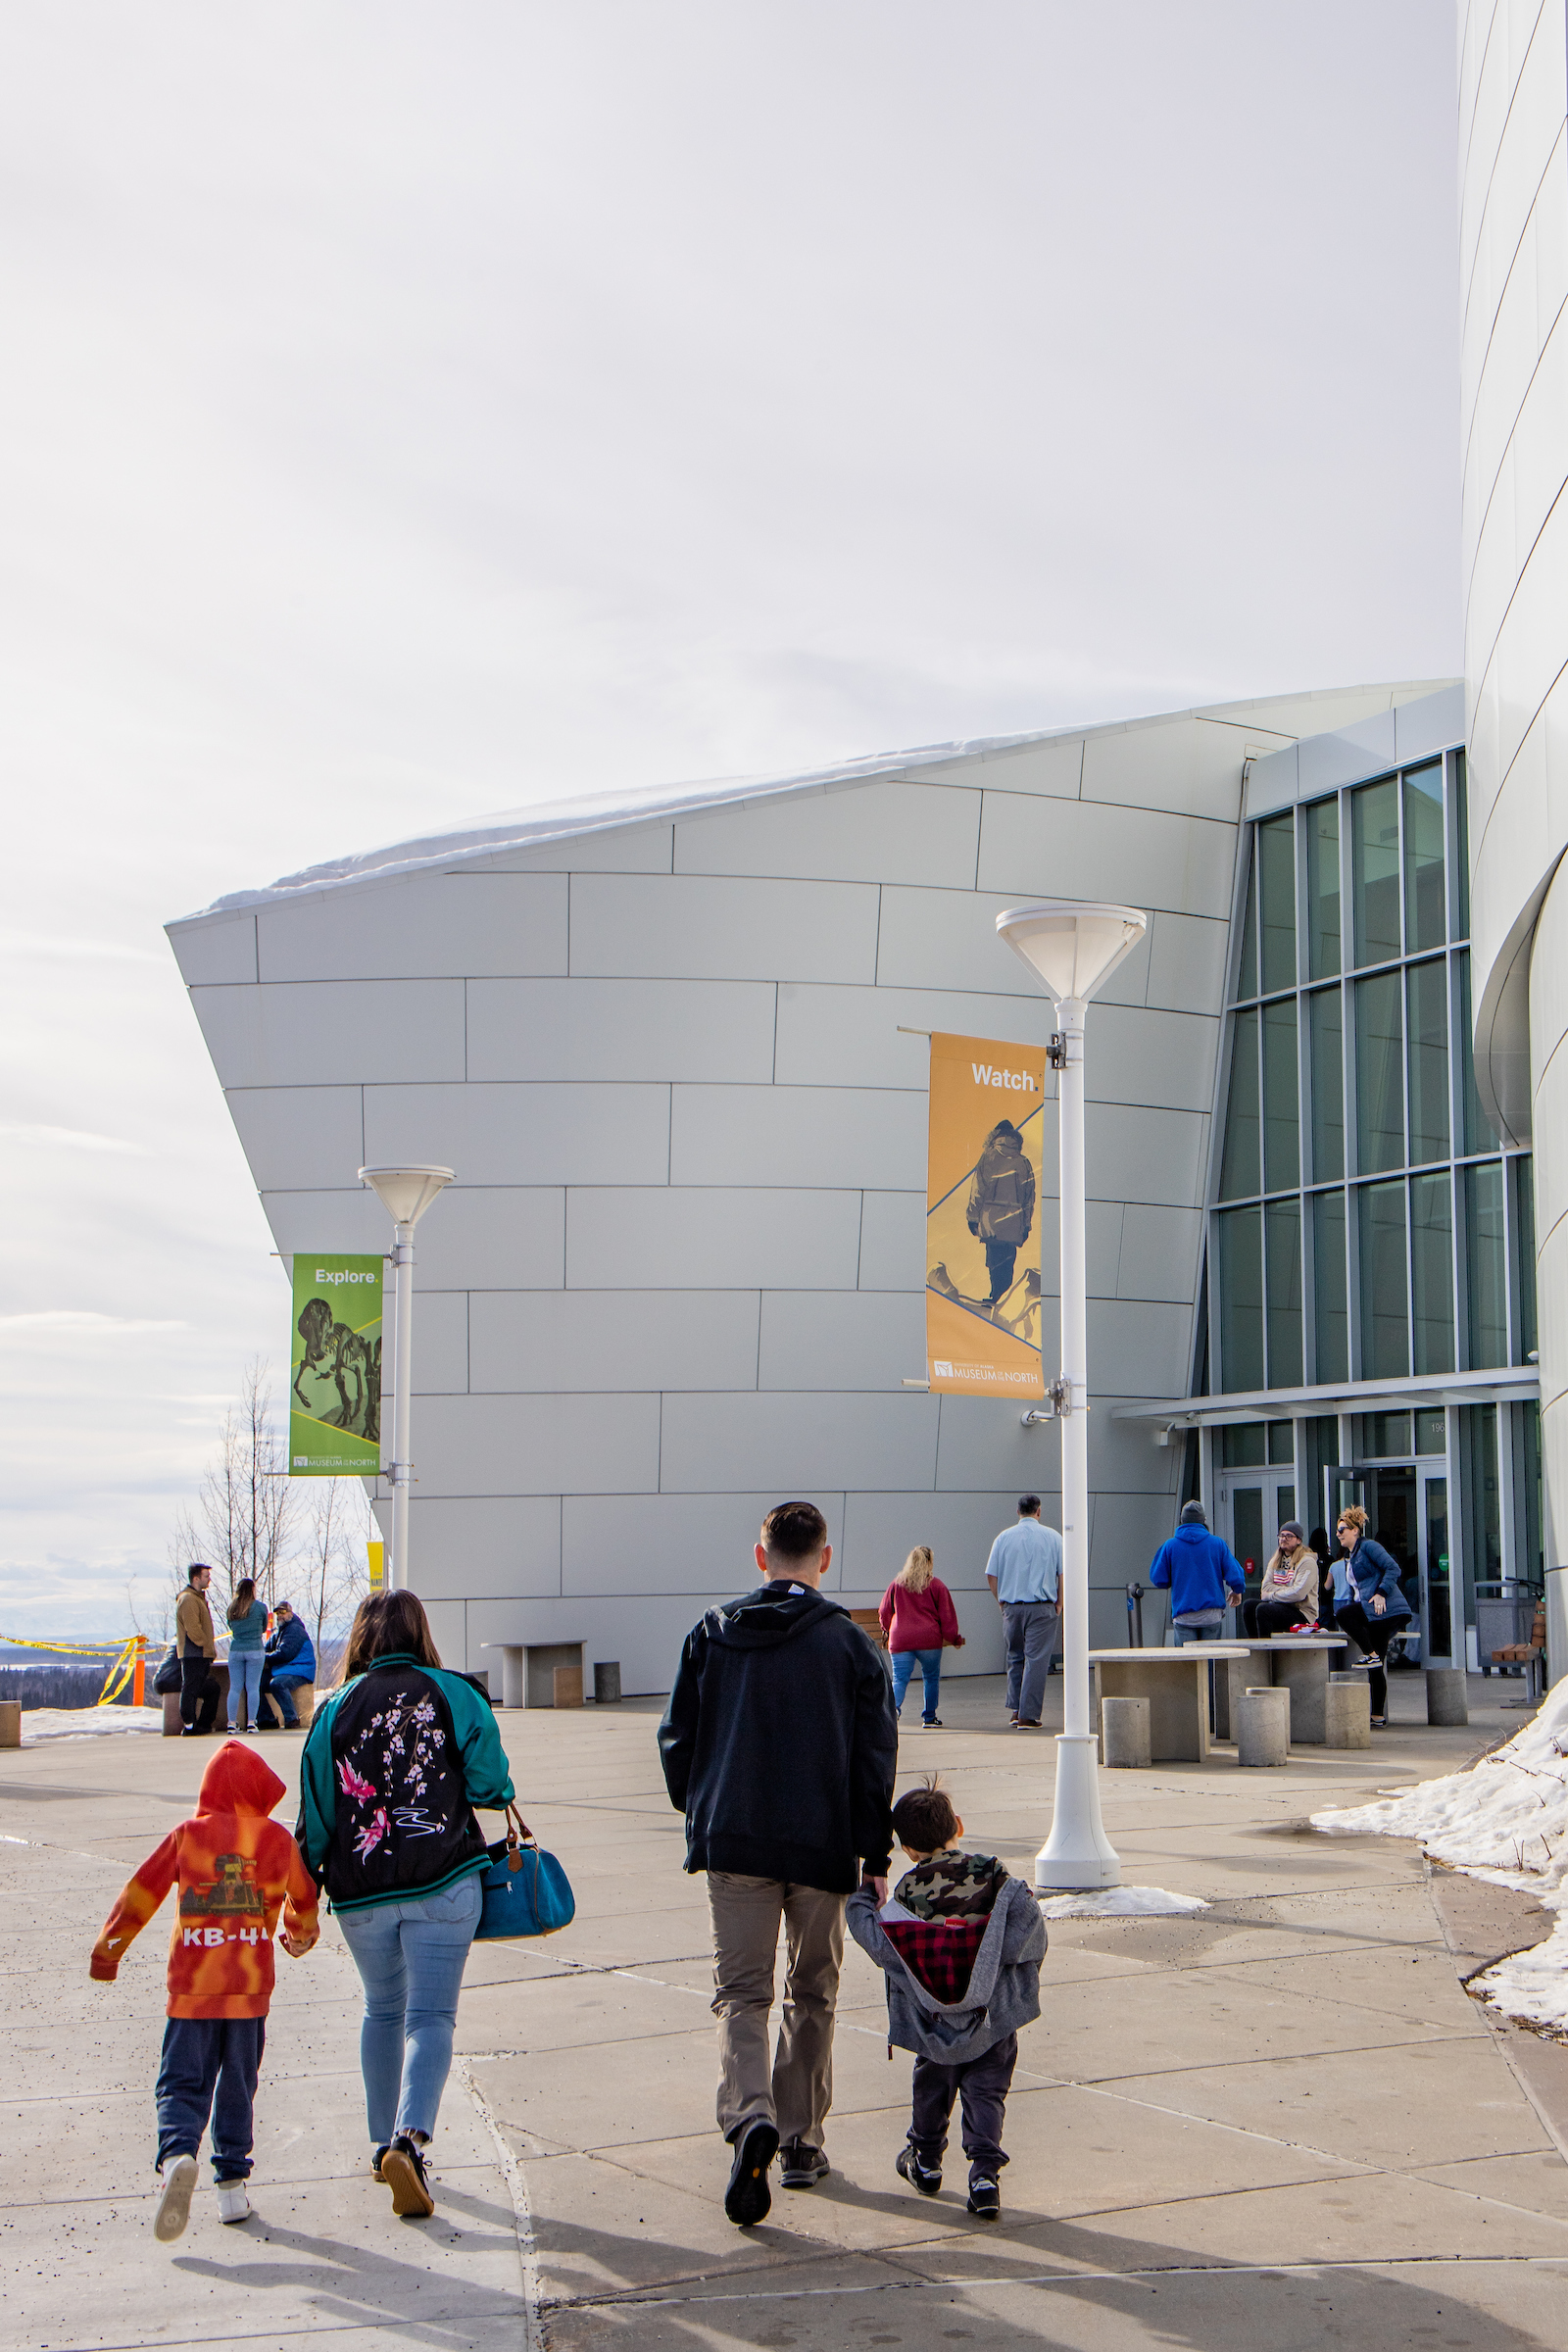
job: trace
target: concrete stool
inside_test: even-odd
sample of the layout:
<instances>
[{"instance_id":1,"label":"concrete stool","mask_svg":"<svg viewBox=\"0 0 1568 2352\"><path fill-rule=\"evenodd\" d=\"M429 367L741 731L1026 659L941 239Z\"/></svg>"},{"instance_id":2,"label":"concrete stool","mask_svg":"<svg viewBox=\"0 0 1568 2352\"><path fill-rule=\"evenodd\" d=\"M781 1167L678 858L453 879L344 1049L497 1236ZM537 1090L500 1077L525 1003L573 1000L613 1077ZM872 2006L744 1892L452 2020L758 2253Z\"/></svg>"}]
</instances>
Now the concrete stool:
<instances>
[{"instance_id":1,"label":"concrete stool","mask_svg":"<svg viewBox=\"0 0 1568 2352\"><path fill-rule=\"evenodd\" d=\"M1242 1694L1236 1710L1238 1761L1243 1767L1282 1767L1287 1764L1290 1735L1290 1691L1286 1687L1248 1688Z\"/></svg>"},{"instance_id":2,"label":"concrete stool","mask_svg":"<svg viewBox=\"0 0 1568 2352\"><path fill-rule=\"evenodd\" d=\"M22 1708L20 1701L0 1701L0 1747L20 1748Z\"/></svg>"},{"instance_id":3,"label":"concrete stool","mask_svg":"<svg viewBox=\"0 0 1568 2352\"><path fill-rule=\"evenodd\" d=\"M1464 1670L1460 1668L1431 1668L1425 1670L1428 1726L1463 1726L1468 1724L1467 1690Z\"/></svg>"},{"instance_id":4,"label":"concrete stool","mask_svg":"<svg viewBox=\"0 0 1568 2352\"><path fill-rule=\"evenodd\" d=\"M1148 1696L1109 1696L1102 1701L1102 1743L1105 1768L1149 1768L1152 1763L1152 1706Z\"/></svg>"},{"instance_id":5,"label":"concrete stool","mask_svg":"<svg viewBox=\"0 0 1568 2352\"><path fill-rule=\"evenodd\" d=\"M1364 1674L1346 1672L1331 1674L1325 1700L1326 1745L1334 1748L1364 1749L1371 1746L1369 1684Z\"/></svg>"},{"instance_id":6,"label":"concrete stool","mask_svg":"<svg viewBox=\"0 0 1568 2352\"><path fill-rule=\"evenodd\" d=\"M595 1704L619 1703L622 1696L620 1665L618 1661L595 1661L593 1668Z\"/></svg>"}]
</instances>

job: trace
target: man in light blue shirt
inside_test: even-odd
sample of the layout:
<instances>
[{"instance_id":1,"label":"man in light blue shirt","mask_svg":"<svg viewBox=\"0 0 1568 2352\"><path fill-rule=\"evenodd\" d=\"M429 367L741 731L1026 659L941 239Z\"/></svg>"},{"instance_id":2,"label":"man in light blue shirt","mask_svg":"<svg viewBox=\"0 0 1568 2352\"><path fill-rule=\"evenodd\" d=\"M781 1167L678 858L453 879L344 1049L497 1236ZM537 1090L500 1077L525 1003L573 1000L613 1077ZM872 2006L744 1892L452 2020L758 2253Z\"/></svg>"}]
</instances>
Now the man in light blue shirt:
<instances>
[{"instance_id":1,"label":"man in light blue shirt","mask_svg":"<svg viewBox=\"0 0 1568 2352\"><path fill-rule=\"evenodd\" d=\"M1008 1711L1014 1729L1039 1728L1058 1610L1059 1583L1063 1552L1060 1534L1040 1522L1041 1501L1038 1495L1025 1495L1018 1500L1018 1524L997 1536L985 1575L1003 1609L1005 1632Z\"/></svg>"}]
</instances>

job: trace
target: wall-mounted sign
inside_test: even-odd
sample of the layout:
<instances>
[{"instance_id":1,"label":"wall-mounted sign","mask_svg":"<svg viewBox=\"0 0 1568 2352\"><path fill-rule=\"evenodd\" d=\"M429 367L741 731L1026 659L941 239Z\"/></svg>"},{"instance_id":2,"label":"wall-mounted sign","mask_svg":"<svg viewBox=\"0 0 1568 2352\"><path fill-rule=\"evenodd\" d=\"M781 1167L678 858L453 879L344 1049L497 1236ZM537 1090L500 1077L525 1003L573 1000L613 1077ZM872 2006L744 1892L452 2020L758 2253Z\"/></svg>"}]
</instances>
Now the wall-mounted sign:
<instances>
[{"instance_id":1,"label":"wall-mounted sign","mask_svg":"<svg viewBox=\"0 0 1568 2352\"><path fill-rule=\"evenodd\" d=\"M319 1252L292 1257L292 1333L288 1461L290 1476L374 1475L380 1466L381 1348L384 1266L381 1255Z\"/></svg>"},{"instance_id":2,"label":"wall-mounted sign","mask_svg":"<svg viewBox=\"0 0 1568 2352\"><path fill-rule=\"evenodd\" d=\"M1043 1115L1047 1082L1047 1049L937 1033L931 1037L926 1270L928 1374L933 1392L985 1396L1043 1396L1040 1219Z\"/></svg>"}]
</instances>

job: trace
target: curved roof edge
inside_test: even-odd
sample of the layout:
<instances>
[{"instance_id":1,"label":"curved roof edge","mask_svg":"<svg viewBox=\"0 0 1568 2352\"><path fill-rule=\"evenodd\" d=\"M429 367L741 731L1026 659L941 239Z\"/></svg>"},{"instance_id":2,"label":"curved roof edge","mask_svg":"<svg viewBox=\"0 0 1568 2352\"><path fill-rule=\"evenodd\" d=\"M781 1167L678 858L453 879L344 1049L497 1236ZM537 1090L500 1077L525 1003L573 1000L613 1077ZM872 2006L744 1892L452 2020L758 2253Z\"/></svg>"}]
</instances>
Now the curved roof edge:
<instances>
[{"instance_id":1,"label":"curved roof edge","mask_svg":"<svg viewBox=\"0 0 1568 2352\"><path fill-rule=\"evenodd\" d=\"M1341 705L1352 698L1375 698L1368 707L1386 707L1439 690L1450 680L1414 680L1322 689L1188 709L1125 720L951 742L863 758L775 778L755 776L584 794L565 801L529 805L308 867L265 886L228 893L174 923L191 922L329 890L375 882L516 850L756 801L907 777L968 760L982 760L1035 746L1159 729L1198 720L1244 725L1278 738L1282 745L1317 731L1314 706Z\"/></svg>"}]
</instances>

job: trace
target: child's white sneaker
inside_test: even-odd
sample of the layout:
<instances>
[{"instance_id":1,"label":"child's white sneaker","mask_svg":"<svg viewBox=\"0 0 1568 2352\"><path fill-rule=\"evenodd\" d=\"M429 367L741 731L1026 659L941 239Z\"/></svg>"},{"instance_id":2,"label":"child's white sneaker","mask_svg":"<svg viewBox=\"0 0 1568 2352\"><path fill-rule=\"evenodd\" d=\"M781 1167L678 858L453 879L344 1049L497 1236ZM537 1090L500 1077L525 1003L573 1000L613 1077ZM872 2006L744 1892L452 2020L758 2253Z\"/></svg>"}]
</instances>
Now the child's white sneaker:
<instances>
[{"instance_id":1,"label":"child's white sneaker","mask_svg":"<svg viewBox=\"0 0 1568 2352\"><path fill-rule=\"evenodd\" d=\"M172 2159L165 2168L154 2222L155 2236L163 2243L177 2239L187 2228L191 2198L198 2179L198 2165L194 2155L184 2154Z\"/></svg>"},{"instance_id":2,"label":"child's white sneaker","mask_svg":"<svg viewBox=\"0 0 1568 2352\"><path fill-rule=\"evenodd\" d=\"M229 2180L218 2184L218 2210L220 2223L233 2224L248 2220L252 2211L245 2183L241 2180Z\"/></svg>"}]
</instances>

